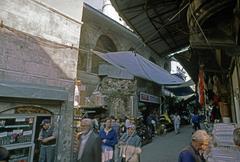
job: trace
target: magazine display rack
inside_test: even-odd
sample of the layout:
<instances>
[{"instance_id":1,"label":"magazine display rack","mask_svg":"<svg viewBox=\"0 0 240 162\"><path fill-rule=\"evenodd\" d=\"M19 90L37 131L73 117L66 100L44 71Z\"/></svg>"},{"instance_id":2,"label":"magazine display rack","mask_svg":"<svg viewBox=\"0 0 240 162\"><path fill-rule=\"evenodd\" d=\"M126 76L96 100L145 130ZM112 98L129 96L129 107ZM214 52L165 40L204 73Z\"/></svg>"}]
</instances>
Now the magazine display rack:
<instances>
[{"instance_id":1,"label":"magazine display rack","mask_svg":"<svg viewBox=\"0 0 240 162\"><path fill-rule=\"evenodd\" d=\"M31 162L33 158L34 143L35 127L36 118L33 116L14 115L8 116L2 116L1 114L0 119L0 145L4 147L8 150L9 150L10 156L9 162Z\"/></svg>"}]
</instances>

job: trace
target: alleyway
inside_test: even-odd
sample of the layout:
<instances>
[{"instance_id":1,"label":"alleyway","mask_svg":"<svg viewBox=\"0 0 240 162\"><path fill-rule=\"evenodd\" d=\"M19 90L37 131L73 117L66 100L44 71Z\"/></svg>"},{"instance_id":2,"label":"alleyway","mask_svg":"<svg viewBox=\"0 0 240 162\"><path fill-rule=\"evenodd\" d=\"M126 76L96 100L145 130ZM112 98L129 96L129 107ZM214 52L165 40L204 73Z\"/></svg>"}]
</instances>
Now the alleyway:
<instances>
[{"instance_id":1,"label":"alleyway","mask_svg":"<svg viewBox=\"0 0 240 162\"><path fill-rule=\"evenodd\" d=\"M156 137L154 138L153 142L143 147L143 152L141 156L141 162L177 162L178 158L178 154L184 146L190 143L191 137L192 129L190 125L189 125L181 128L181 133L177 135L175 135L174 131L168 133L164 136Z\"/></svg>"}]
</instances>

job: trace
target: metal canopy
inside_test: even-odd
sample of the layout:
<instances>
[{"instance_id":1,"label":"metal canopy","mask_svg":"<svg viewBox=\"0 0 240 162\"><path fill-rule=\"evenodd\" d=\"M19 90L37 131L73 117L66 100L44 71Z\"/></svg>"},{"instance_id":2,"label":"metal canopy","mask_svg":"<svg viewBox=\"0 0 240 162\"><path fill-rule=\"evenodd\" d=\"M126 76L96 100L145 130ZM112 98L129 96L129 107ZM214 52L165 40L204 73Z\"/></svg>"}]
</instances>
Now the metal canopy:
<instances>
[{"instance_id":1,"label":"metal canopy","mask_svg":"<svg viewBox=\"0 0 240 162\"><path fill-rule=\"evenodd\" d=\"M161 56L164 56L170 53L178 50L189 45L189 37L186 26L186 17L184 20L179 13L179 8L184 7L185 4L180 4L179 1L173 0L147 0L149 1L143 0L111 0L112 4L117 10L120 14L128 23L134 31L138 33L146 44L153 50ZM183 10L181 13L184 14L186 11Z\"/></svg>"},{"instance_id":2,"label":"metal canopy","mask_svg":"<svg viewBox=\"0 0 240 162\"><path fill-rule=\"evenodd\" d=\"M190 45L189 51L183 54L174 56L182 65L184 67L195 83L197 82L198 68L200 65L205 65L205 74L210 75L218 74L226 77L226 73L230 66L231 60L234 55L239 55L240 48L239 47L239 6L236 10L236 0L214 0L210 1L204 0L191 1L185 0L111 0L114 7L129 25L143 40L147 45L161 57L163 57L171 53ZM141 47L136 47L136 51ZM216 49L220 49L221 51L216 51Z\"/></svg>"}]
</instances>

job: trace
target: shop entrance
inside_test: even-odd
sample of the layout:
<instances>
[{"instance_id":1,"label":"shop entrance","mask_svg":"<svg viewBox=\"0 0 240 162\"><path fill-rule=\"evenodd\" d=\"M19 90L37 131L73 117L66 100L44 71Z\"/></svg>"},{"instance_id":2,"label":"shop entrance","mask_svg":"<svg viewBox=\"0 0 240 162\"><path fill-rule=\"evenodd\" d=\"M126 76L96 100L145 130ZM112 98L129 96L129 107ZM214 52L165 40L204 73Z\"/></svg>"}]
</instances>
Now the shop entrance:
<instances>
[{"instance_id":1,"label":"shop entrance","mask_svg":"<svg viewBox=\"0 0 240 162\"><path fill-rule=\"evenodd\" d=\"M10 154L10 162L16 161L27 162L38 162L39 156L39 152L40 144L37 139L38 139L39 133L41 129L40 125L43 119L47 119L51 120L53 114L47 110L40 108L33 107L27 106L20 106L22 107L12 108L0 113L0 145L8 149Z\"/></svg>"},{"instance_id":2,"label":"shop entrance","mask_svg":"<svg viewBox=\"0 0 240 162\"><path fill-rule=\"evenodd\" d=\"M139 105L139 110L141 113L143 117L145 125L146 123L147 125L147 120L148 116L152 114L156 115L160 115L159 112L159 104L151 103L144 102L140 102Z\"/></svg>"},{"instance_id":3,"label":"shop entrance","mask_svg":"<svg viewBox=\"0 0 240 162\"><path fill-rule=\"evenodd\" d=\"M40 148L40 144L38 140L39 134L41 129L41 125L40 127L42 121L45 119L49 119L51 122L51 116L47 115L42 115L40 116L36 116L36 124L35 128L36 132L35 130L34 142L35 144L33 158L33 162L38 162L39 160Z\"/></svg>"},{"instance_id":4,"label":"shop entrance","mask_svg":"<svg viewBox=\"0 0 240 162\"><path fill-rule=\"evenodd\" d=\"M17 107L19 108L15 108L15 113L18 114L34 114L35 119L34 130L35 130L34 135L34 139L33 141L34 145L32 159L33 157L33 162L38 162L39 160L40 148L40 144L38 140L39 134L41 130L41 122L45 119L50 119L48 120L52 121L51 119L53 114L49 111L43 108L29 107Z\"/></svg>"}]
</instances>

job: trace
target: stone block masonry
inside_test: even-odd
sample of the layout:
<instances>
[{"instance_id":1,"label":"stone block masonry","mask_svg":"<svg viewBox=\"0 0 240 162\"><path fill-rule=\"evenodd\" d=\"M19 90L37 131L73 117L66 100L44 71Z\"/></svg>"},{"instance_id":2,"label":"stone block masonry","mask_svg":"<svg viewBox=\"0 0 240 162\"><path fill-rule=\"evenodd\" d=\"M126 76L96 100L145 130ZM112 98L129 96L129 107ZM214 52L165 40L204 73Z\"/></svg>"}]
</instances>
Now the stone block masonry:
<instances>
[{"instance_id":1,"label":"stone block masonry","mask_svg":"<svg viewBox=\"0 0 240 162\"><path fill-rule=\"evenodd\" d=\"M13 75L15 72L16 80L11 81L17 81L17 76L21 75L22 82L34 83L34 78L41 78L46 81L42 84L46 84L50 86L57 86L56 82L52 82L48 80L57 80L61 79L62 81L66 80L71 80L75 79L78 54L78 50L65 47L60 48L56 48L53 43L43 44L43 40L36 38L30 37L20 33L16 34L19 31L14 32L4 28L0 28L0 47L1 51L0 56L0 70L4 71L6 75L2 79L6 81L10 79L7 74ZM24 75L28 79L24 81Z\"/></svg>"},{"instance_id":2,"label":"stone block masonry","mask_svg":"<svg viewBox=\"0 0 240 162\"><path fill-rule=\"evenodd\" d=\"M81 22L81 8L77 11L78 15L77 17L70 15L63 15L68 12L55 11L61 7L50 8L52 4L48 6L34 0L0 0L0 20L3 24L0 28L0 81L7 82L13 82L17 84L30 84L38 87L45 86L43 87L52 86L65 89L68 94L68 100L64 102L57 108L46 106L46 108L54 114L53 119L57 117L59 121L55 121L59 129L58 132L58 139L60 139L57 145L56 161L61 162L68 162L71 158L71 150L72 130L71 126L72 122L73 95L74 91L74 80L77 74L78 50L80 38ZM69 8L67 0L60 0L57 5L58 7L64 1L65 8ZM76 1L77 6L82 6L82 0ZM0 102L0 111L3 108ZM71 6L75 1L71 1ZM7 105L11 105L11 103L7 103Z\"/></svg>"}]
</instances>

